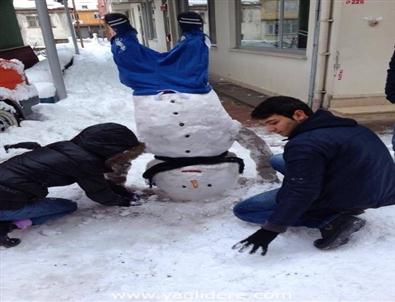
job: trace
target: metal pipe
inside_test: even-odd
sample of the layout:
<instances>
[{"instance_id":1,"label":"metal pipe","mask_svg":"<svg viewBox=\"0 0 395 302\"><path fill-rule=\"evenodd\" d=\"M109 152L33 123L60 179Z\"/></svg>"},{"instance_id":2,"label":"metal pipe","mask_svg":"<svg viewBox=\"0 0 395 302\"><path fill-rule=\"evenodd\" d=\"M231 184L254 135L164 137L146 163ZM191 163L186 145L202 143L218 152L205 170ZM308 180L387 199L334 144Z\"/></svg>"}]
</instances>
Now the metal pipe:
<instances>
[{"instance_id":1,"label":"metal pipe","mask_svg":"<svg viewBox=\"0 0 395 302\"><path fill-rule=\"evenodd\" d=\"M279 48L281 49L283 48L284 28L284 14L285 4L284 0L280 0L280 4L279 11L280 15L279 16L279 20L278 27L279 37L277 36L279 40Z\"/></svg>"},{"instance_id":2,"label":"metal pipe","mask_svg":"<svg viewBox=\"0 0 395 302\"><path fill-rule=\"evenodd\" d=\"M69 29L72 39L75 51L76 54L80 54L77 42L75 30L73 25L71 16L69 11L68 4L68 0L64 0L63 2L68 23Z\"/></svg>"},{"instance_id":3,"label":"metal pipe","mask_svg":"<svg viewBox=\"0 0 395 302\"><path fill-rule=\"evenodd\" d=\"M52 30L47 6L46 1L39 0L35 0L38 15L46 49L47 56L53 80L56 88L56 92L58 99L63 99L67 97L65 85L63 80L63 76L55 44L54 36Z\"/></svg>"},{"instance_id":4,"label":"metal pipe","mask_svg":"<svg viewBox=\"0 0 395 302\"><path fill-rule=\"evenodd\" d=\"M80 24L78 12L75 4L75 0L72 0L73 10L74 8L74 14L76 22L77 28L77 32L80 39L81 47L84 48L83 38L82 37L80 29Z\"/></svg>"},{"instance_id":5,"label":"metal pipe","mask_svg":"<svg viewBox=\"0 0 395 302\"><path fill-rule=\"evenodd\" d=\"M325 25L326 32L321 35L325 38L325 45L323 45L322 56L322 67L318 81L318 90L320 93L319 101L318 105L320 109L322 106L328 107L324 105L325 99L328 99L329 97L327 90L328 89L327 84L328 69L331 45L332 30L333 24L333 20L334 2L335 1L331 0L330 3L326 3L327 7L327 17L324 21L326 22L326 27Z\"/></svg>"},{"instance_id":6,"label":"metal pipe","mask_svg":"<svg viewBox=\"0 0 395 302\"><path fill-rule=\"evenodd\" d=\"M313 40L312 59L310 73L309 85L308 96L308 104L311 108L312 107L314 96L316 77L317 70L318 50L319 42L320 30L321 4L321 0L316 0L315 17L315 24Z\"/></svg>"}]
</instances>

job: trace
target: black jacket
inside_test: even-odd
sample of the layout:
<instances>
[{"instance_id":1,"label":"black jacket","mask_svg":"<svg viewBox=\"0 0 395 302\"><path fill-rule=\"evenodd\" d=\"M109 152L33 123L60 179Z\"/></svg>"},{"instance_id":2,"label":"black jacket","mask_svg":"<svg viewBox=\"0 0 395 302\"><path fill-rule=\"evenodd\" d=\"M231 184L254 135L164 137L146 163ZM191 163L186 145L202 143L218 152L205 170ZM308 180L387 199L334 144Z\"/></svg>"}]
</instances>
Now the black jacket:
<instances>
[{"instance_id":1,"label":"black jacket","mask_svg":"<svg viewBox=\"0 0 395 302\"><path fill-rule=\"evenodd\" d=\"M284 157L286 164L286 172L282 186L277 196L278 207L269 218L268 222L276 225L289 226L304 215L313 216L327 215L334 212L381 207L386 205L395 204L395 165L389 151L377 135L370 130L357 124L354 120L336 117L327 111L319 110L304 122L296 127L290 136L284 150Z\"/></svg>"},{"instance_id":2,"label":"black jacket","mask_svg":"<svg viewBox=\"0 0 395 302\"><path fill-rule=\"evenodd\" d=\"M70 141L57 142L14 157L0 164L0 210L13 210L22 208L29 203L37 201L47 196L49 187L70 185L76 182L85 192L90 199L105 205L121 205L126 203L125 198L113 192L104 177L105 169L104 162L114 155L139 145L137 138L129 129L122 125L111 123L106 123L88 127Z\"/></svg>"},{"instance_id":3,"label":"black jacket","mask_svg":"<svg viewBox=\"0 0 395 302\"><path fill-rule=\"evenodd\" d=\"M387 71L387 77L385 89L385 93L387 98L390 102L395 103L395 50L394 53L389 64L389 68Z\"/></svg>"}]
</instances>

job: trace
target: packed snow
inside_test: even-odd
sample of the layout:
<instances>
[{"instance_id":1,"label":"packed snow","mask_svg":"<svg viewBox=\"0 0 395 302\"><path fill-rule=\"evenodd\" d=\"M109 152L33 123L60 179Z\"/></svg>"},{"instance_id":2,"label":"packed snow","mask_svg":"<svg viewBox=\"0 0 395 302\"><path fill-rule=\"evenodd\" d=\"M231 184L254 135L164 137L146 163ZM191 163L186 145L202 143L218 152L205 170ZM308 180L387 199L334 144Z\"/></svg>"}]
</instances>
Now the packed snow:
<instances>
[{"instance_id":1,"label":"packed snow","mask_svg":"<svg viewBox=\"0 0 395 302\"><path fill-rule=\"evenodd\" d=\"M41 60L32 67L25 70L25 73L29 81L37 90L40 98L47 98L55 96L56 90L50 70L49 61L44 57L40 57ZM57 45L57 51L61 70L64 71L66 67L73 59L73 50L69 45L65 44Z\"/></svg>"},{"instance_id":2,"label":"packed snow","mask_svg":"<svg viewBox=\"0 0 395 302\"><path fill-rule=\"evenodd\" d=\"M35 0L13 0L13 6L17 9L32 9L36 7L35 4ZM50 9L55 9L64 8L64 5L58 2L60 2L61 1L51 0L46 0L47 6ZM69 2L68 7L72 7L72 4L70 3Z\"/></svg>"},{"instance_id":3,"label":"packed snow","mask_svg":"<svg viewBox=\"0 0 395 302\"><path fill-rule=\"evenodd\" d=\"M278 187L279 183L263 183L256 179L255 166L246 149L235 143L230 150L246 161L245 172L236 187L215 200L202 202L174 202L159 195L145 195L141 206L127 208L102 206L89 200L77 185L50 189L50 196L68 198L78 202L79 210L70 216L22 231L15 231L11 234L22 239L22 243L14 248L0 250L1 301L231 301L315 300L353 301L389 301L395 299L393 250L395 246L395 206L368 211L361 216L368 222L366 227L352 237L350 243L336 250L323 252L315 248L311 242L320 236L317 230L302 228L291 228L272 243L266 256L239 253L231 249L232 245L257 230L258 226L242 222L232 215L232 207L237 201L266 190ZM23 121L21 127L13 127L0 134L1 145L23 141L35 141L44 144L70 139L85 127L101 122L117 122L135 130L133 99L130 89L120 85L108 42L99 43L92 41L74 59L74 65L64 74L68 97L55 104L41 104L34 107L34 119ZM128 185L142 192L147 186L141 176L147 162L154 158L149 154L144 154L134 161L128 179ZM281 137L267 134L261 129L255 129L272 148L274 153L281 152L284 144ZM15 149L7 153L0 149L0 161L5 160L24 151ZM390 149L391 129L380 136Z\"/></svg>"}]
</instances>

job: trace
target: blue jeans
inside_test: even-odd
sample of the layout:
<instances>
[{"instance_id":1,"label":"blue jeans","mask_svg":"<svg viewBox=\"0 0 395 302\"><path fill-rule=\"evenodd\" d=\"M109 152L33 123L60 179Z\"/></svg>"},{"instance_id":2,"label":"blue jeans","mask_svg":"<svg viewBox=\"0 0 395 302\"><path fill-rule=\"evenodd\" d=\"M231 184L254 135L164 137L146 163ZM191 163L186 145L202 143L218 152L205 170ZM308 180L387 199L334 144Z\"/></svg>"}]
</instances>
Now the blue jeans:
<instances>
[{"instance_id":1,"label":"blue jeans","mask_svg":"<svg viewBox=\"0 0 395 302\"><path fill-rule=\"evenodd\" d=\"M22 208L17 210L0 210L0 221L12 221L28 219L32 220L33 225L42 224L49 220L59 218L64 216L73 212L77 209L77 204L74 202L66 199L58 198L45 198L39 201L29 204Z\"/></svg>"},{"instance_id":2,"label":"blue jeans","mask_svg":"<svg viewBox=\"0 0 395 302\"><path fill-rule=\"evenodd\" d=\"M242 220L253 223L262 224L267 220L277 207L276 198L279 189L275 189L254 196L247 199L236 204L233 210L235 216ZM336 218L340 214L331 214L327 216L318 218L303 216L291 226L303 226L313 228L321 228ZM285 162L282 154L276 154L270 159L270 163L275 170L283 174L285 173Z\"/></svg>"},{"instance_id":3,"label":"blue jeans","mask_svg":"<svg viewBox=\"0 0 395 302\"><path fill-rule=\"evenodd\" d=\"M274 170L278 171L279 172L284 175L285 175L285 162L283 156L283 154L275 154L270 158L269 162Z\"/></svg>"}]
</instances>

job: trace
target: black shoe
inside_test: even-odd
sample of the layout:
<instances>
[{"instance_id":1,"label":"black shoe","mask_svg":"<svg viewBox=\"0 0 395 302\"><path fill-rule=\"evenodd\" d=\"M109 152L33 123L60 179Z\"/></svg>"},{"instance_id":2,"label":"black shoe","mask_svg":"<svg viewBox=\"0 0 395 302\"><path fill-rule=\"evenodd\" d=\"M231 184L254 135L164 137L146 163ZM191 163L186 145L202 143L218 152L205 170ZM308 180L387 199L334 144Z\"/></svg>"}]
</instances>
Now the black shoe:
<instances>
[{"instance_id":1,"label":"black shoe","mask_svg":"<svg viewBox=\"0 0 395 302\"><path fill-rule=\"evenodd\" d=\"M15 225L8 221L0 221L0 246L2 246L8 248L13 247L17 245L21 242L21 240L16 238L12 238L8 237L8 233L17 228Z\"/></svg>"},{"instance_id":2,"label":"black shoe","mask_svg":"<svg viewBox=\"0 0 395 302\"><path fill-rule=\"evenodd\" d=\"M7 236L9 235L3 235L1 236L0 237L0 246L2 246L8 248L13 247L19 244L20 244L21 240L17 238L11 238Z\"/></svg>"},{"instance_id":3,"label":"black shoe","mask_svg":"<svg viewBox=\"0 0 395 302\"><path fill-rule=\"evenodd\" d=\"M333 249L345 244L349 241L351 234L358 231L360 229L366 224L365 220L349 215L341 215L328 224L324 227L320 229L321 234L322 238L314 241L314 246L319 249L326 250Z\"/></svg>"}]
</instances>

